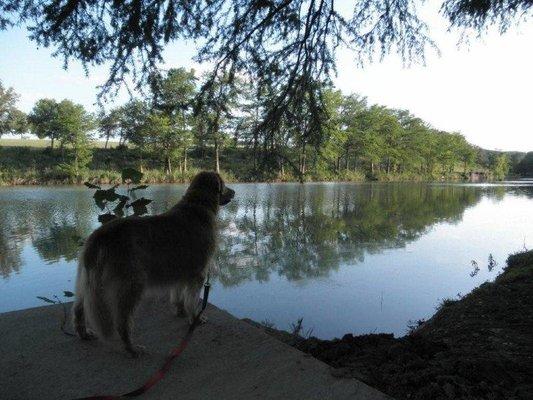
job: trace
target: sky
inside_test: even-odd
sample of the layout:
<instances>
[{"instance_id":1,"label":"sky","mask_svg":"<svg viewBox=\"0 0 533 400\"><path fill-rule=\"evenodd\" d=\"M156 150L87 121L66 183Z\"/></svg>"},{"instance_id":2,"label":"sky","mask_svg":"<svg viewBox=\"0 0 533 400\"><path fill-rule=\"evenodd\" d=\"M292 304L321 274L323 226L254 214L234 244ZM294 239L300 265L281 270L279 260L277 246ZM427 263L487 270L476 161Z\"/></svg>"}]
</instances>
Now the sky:
<instances>
[{"instance_id":1,"label":"sky","mask_svg":"<svg viewBox=\"0 0 533 400\"><path fill-rule=\"evenodd\" d=\"M361 67L356 64L350 51L342 49L337 53L338 74L334 79L335 85L346 94L357 93L367 97L369 102L409 110L438 129L459 132L471 143L488 149L524 151L533 151L533 126L531 117L533 113L533 25L524 23L502 35L492 31L480 38L473 38L469 45L458 46L458 34L447 31L446 21L433 10L422 10L429 25L430 36L436 41L441 53L428 52L425 65L404 66L397 56L391 55L382 60ZM5 86L14 88L20 96L18 107L28 113L39 98L70 99L92 111L97 109L95 104L98 85L103 83L107 76L107 67L90 68L88 77L79 63L71 63L67 70L63 69L63 60L52 56L53 49L39 48L27 38L27 33L22 27L0 32L0 79ZM191 61L196 51L193 44L179 42L169 45L165 51L165 68L182 66L201 70L208 68ZM118 104L127 101L128 95L124 91L115 99Z\"/></svg>"}]
</instances>

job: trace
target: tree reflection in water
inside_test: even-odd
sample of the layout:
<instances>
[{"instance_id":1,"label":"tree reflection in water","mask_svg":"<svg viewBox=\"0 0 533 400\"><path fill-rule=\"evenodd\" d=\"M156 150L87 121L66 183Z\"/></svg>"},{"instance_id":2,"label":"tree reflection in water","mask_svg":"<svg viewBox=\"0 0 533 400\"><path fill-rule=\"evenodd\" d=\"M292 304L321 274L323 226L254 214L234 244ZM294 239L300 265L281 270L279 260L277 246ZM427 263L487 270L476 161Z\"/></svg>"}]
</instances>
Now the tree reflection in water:
<instances>
[{"instance_id":1,"label":"tree reflection in water","mask_svg":"<svg viewBox=\"0 0 533 400\"><path fill-rule=\"evenodd\" d=\"M77 188L45 188L5 188L0 193L0 208L2 212L0 216L0 273L4 278L15 272L19 272L23 264L22 252L26 246L30 245L40 258L49 264L53 264L62 259L69 261L75 260L80 247L80 240L91 232L93 228L94 211L91 207L91 198L87 191Z\"/></svg>"},{"instance_id":2,"label":"tree reflection in water","mask_svg":"<svg viewBox=\"0 0 533 400\"><path fill-rule=\"evenodd\" d=\"M461 221L464 210L478 202L484 192L470 186L407 184L330 185L325 184L304 185L272 185L269 190L253 193L224 215L222 222L223 227L217 261L222 267L217 276L224 286L233 286L247 280L267 281L273 272L290 280L323 277L338 269L341 262L352 263L363 261L365 254L379 253L386 249L403 247L423 235L435 224L443 221L453 223Z\"/></svg>"},{"instance_id":3,"label":"tree reflection in water","mask_svg":"<svg viewBox=\"0 0 533 400\"><path fill-rule=\"evenodd\" d=\"M404 184L311 184L237 185L237 199L225 208L221 217L220 249L216 260L220 267L217 276L223 286L233 286L249 280L267 281L273 273L292 281L327 276L344 262L354 264L364 260L365 254L375 254L387 249L400 248L419 238L439 222L455 223L460 221L466 208L474 205L485 195L500 201L508 190L518 195L532 196L530 188L480 187L469 185ZM0 206L4 212L0 215L0 274L5 278L20 270L23 265L21 253L26 243L30 243L41 259L51 265L62 259L75 262L81 238L85 237L97 226L95 209L90 192L81 188L59 189L38 188L33 191L14 188L0 193ZM184 186L154 186L146 196L154 199L152 212L161 212L173 205L183 191Z\"/></svg>"}]
</instances>

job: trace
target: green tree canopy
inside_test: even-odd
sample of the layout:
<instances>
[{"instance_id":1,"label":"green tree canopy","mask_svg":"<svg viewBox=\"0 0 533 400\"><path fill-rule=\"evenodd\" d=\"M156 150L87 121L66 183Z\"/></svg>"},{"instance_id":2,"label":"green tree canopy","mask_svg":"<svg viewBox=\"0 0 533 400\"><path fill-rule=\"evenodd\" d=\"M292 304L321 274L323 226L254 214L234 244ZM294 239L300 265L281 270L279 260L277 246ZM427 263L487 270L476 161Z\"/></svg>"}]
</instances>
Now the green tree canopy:
<instances>
[{"instance_id":1,"label":"green tree canopy","mask_svg":"<svg viewBox=\"0 0 533 400\"><path fill-rule=\"evenodd\" d=\"M212 82L210 76L205 76L204 87L209 84L211 91L201 91L194 110L197 124L196 129L197 140L201 142L209 143L213 145L214 153L214 170L220 172L220 154L221 150L228 139L227 131L231 124L231 121L234 117L235 108L239 102L240 90L242 81L237 86L230 76L222 76Z\"/></svg>"},{"instance_id":2,"label":"green tree canopy","mask_svg":"<svg viewBox=\"0 0 533 400\"><path fill-rule=\"evenodd\" d=\"M90 130L94 128L94 121L92 115L87 112L82 105L76 104L69 100L64 99L57 104L57 112L54 124L58 131L58 136L62 145L73 144L80 140L89 140L88 134Z\"/></svg>"},{"instance_id":3,"label":"green tree canopy","mask_svg":"<svg viewBox=\"0 0 533 400\"><path fill-rule=\"evenodd\" d=\"M108 111L101 110L97 118L98 129L100 133L99 137L105 139L105 148L108 148L109 140L120 136L121 132L121 121L122 117L121 113L122 109L118 107L112 109Z\"/></svg>"},{"instance_id":4,"label":"green tree canopy","mask_svg":"<svg viewBox=\"0 0 533 400\"><path fill-rule=\"evenodd\" d=\"M36 102L28 117L32 133L34 133L39 139L49 138L51 141L51 147L54 148L55 140L59 139L60 135L60 130L58 124L59 104L53 99L41 99Z\"/></svg>"},{"instance_id":5,"label":"green tree canopy","mask_svg":"<svg viewBox=\"0 0 533 400\"><path fill-rule=\"evenodd\" d=\"M93 116L86 112L82 105L76 104L69 100L64 100L58 103L56 121L55 125L58 130L61 147L68 147L70 151L69 155L69 159L67 163L62 164L61 168L73 178L79 179L81 172L85 170L92 157L90 145L90 138L89 133L95 126Z\"/></svg>"},{"instance_id":6,"label":"green tree canopy","mask_svg":"<svg viewBox=\"0 0 533 400\"><path fill-rule=\"evenodd\" d=\"M40 138L50 138L52 149L54 146L54 141L59 140L62 150L66 147L69 149L68 162L62 164L61 168L72 177L79 177L82 170L84 170L91 159L90 152L90 141L89 132L96 126L92 115L87 112L82 105L76 104L69 100L63 100L59 103L53 99L40 99L36 103L28 118L33 132Z\"/></svg>"},{"instance_id":7,"label":"green tree canopy","mask_svg":"<svg viewBox=\"0 0 533 400\"><path fill-rule=\"evenodd\" d=\"M515 172L525 177L533 177L533 152L528 152L517 165L515 169Z\"/></svg>"},{"instance_id":8,"label":"green tree canopy","mask_svg":"<svg viewBox=\"0 0 533 400\"><path fill-rule=\"evenodd\" d=\"M137 99L132 99L118 109L120 129L120 144L124 144L128 141L143 149L145 145L144 140L145 139L141 131L141 129L144 124L149 113L149 109L148 105L145 101Z\"/></svg>"},{"instance_id":9,"label":"green tree canopy","mask_svg":"<svg viewBox=\"0 0 533 400\"><path fill-rule=\"evenodd\" d=\"M18 99L18 95L14 92L13 88L5 88L0 80L0 136L10 133L13 134L22 134L26 132L28 127L27 122L26 115L21 111L16 108L16 103Z\"/></svg>"},{"instance_id":10,"label":"green tree canopy","mask_svg":"<svg viewBox=\"0 0 533 400\"><path fill-rule=\"evenodd\" d=\"M344 95L326 82L317 82L312 96L322 97L325 107L322 111L314 107L314 100L308 92L301 95L305 101L300 109L291 107L284 110L278 127L267 134L260 129L272 103L278 97L272 88L262 87L252 80L241 78L238 85L231 85L224 78L217 82L217 96L198 93L194 72L180 68L152 77L150 91L141 99L132 99L125 104L100 114L98 122L101 138L119 137L119 144L132 144L131 148L121 148L116 162L131 166L129 156L140 158L140 164L153 169L163 165L168 175L177 163L181 172L187 172L187 155L194 157L194 167L220 169L223 159L223 169L244 180L333 180L357 180L365 178L380 180L446 180L469 179L474 171L481 175L503 180L510 168L514 169L525 153L506 153L484 150L470 144L460 133L439 131L409 112L369 103L366 98L355 94ZM61 142L61 155L69 160L64 166L71 176L78 177L90 158L89 143L93 123L92 116L81 107L67 100L40 99L30 114L31 129L41 137L49 137ZM106 164L110 162L109 152L99 152L97 160L102 160L101 153L106 153ZM316 124L314 118L322 119L322 124ZM172 179L180 179L177 174L172 174Z\"/></svg>"},{"instance_id":11,"label":"green tree canopy","mask_svg":"<svg viewBox=\"0 0 533 400\"><path fill-rule=\"evenodd\" d=\"M166 173L172 173L172 159L176 157L178 149L180 145L180 137L172 121L167 115L160 113L150 113L141 129L141 133L145 138L146 145L154 154L158 154L158 158L163 158Z\"/></svg>"},{"instance_id":12,"label":"green tree canopy","mask_svg":"<svg viewBox=\"0 0 533 400\"><path fill-rule=\"evenodd\" d=\"M172 160L180 155L180 170L187 172L187 152L193 141L193 134L192 129L194 124L193 105L196 94L196 79L194 70L187 71L183 68L171 69L165 74L157 74L151 77L150 83L152 115L147 124L151 121L162 127L160 131L152 127L146 127L144 132L150 134L156 148L164 149L163 156L165 160L165 168L168 174L172 172Z\"/></svg>"},{"instance_id":13,"label":"green tree canopy","mask_svg":"<svg viewBox=\"0 0 533 400\"><path fill-rule=\"evenodd\" d=\"M491 169L493 175L496 180L503 180L507 175L510 169L509 162L508 158L506 154L500 153L502 154L496 154L491 157L490 165Z\"/></svg>"}]
</instances>

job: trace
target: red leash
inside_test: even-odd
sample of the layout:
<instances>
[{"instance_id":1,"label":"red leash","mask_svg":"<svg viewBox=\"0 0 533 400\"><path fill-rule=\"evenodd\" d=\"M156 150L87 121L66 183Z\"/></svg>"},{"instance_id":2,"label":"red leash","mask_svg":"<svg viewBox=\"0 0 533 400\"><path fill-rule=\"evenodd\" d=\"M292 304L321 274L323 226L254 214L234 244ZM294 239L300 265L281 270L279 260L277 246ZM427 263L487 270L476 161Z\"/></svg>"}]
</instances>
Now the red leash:
<instances>
[{"instance_id":1,"label":"red leash","mask_svg":"<svg viewBox=\"0 0 533 400\"><path fill-rule=\"evenodd\" d=\"M147 391L157 383L162 380L170 368L173 361L184 351L192 337L194 331L199 324L201 316L207 306L210 284L208 279L204 286L203 300L201 309L194 319L185 336L178 347L174 348L161 367L140 387L127 393L120 395L101 395L79 398L74 400L115 400L123 398L134 397L140 396Z\"/></svg>"}]
</instances>

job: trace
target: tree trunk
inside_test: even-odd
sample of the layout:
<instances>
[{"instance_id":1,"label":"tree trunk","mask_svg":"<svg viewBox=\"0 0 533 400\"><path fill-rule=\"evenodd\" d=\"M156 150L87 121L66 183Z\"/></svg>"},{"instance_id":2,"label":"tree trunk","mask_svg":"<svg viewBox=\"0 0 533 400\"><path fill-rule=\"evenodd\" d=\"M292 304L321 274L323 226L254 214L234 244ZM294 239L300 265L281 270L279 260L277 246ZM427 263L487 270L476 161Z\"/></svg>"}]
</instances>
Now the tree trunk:
<instances>
[{"instance_id":1,"label":"tree trunk","mask_svg":"<svg viewBox=\"0 0 533 400\"><path fill-rule=\"evenodd\" d=\"M346 149L345 154L345 171L348 171L349 167L349 154L348 149Z\"/></svg>"},{"instance_id":2,"label":"tree trunk","mask_svg":"<svg viewBox=\"0 0 533 400\"><path fill-rule=\"evenodd\" d=\"M257 171L257 152L258 142L257 133L254 132L253 147L253 154L252 152L253 159L253 163L254 173L258 172Z\"/></svg>"},{"instance_id":3,"label":"tree trunk","mask_svg":"<svg viewBox=\"0 0 533 400\"><path fill-rule=\"evenodd\" d=\"M215 170L218 174L220 172L219 153L219 143L218 139L215 139Z\"/></svg>"},{"instance_id":4,"label":"tree trunk","mask_svg":"<svg viewBox=\"0 0 533 400\"><path fill-rule=\"evenodd\" d=\"M54 139L55 139L53 135L51 138L51 149L54 149Z\"/></svg>"},{"instance_id":5,"label":"tree trunk","mask_svg":"<svg viewBox=\"0 0 533 400\"><path fill-rule=\"evenodd\" d=\"M306 146L305 142L302 146L302 149L300 159L300 172L303 176L306 172Z\"/></svg>"},{"instance_id":6,"label":"tree trunk","mask_svg":"<svg viewBox=\"0 0 533 400\"><path fill-rule=\"evenodd\" d=\"M183 172L186 173L187 171L187 149L184 149L183 162Z\"/></svg>"},{"instance_id":7,"label":"tree trunk","mask_svg":"<svg viewBox=\"0 0 533 400\"><path fill-rule=\"evenodd\" d=\"M78 182L80 173L79 172L79 164L78 151L75 147L74 151L75 155L74 164L74 170L75 174L76 182Z\"/></svg>"},{"instance_id":8,"label":"tree trunk","mask_svg":"<svg viewBox=\"0 0 533 400\"><path fill-rule=\"evenodd\" d=\"M106 140L104 149L107 149L110 136L111 135L106 135Z\"/></svg>"},{"instance_id":9,"label":"tree trunk","mask_svg":"<svg viewBox=\"0 0 533 400\"><path fill-rule=\"evenodd\" d=\"M255 111L255 115L253 139L253 158L254 174L258 175L258 159L257 154L259 143L258 132L257 125L258 127L259 115L259 108L260 107L256 106Z\"/></svg>"},{"instance_id":10,"label":"tree trunk","mask_svg":"<svg viewBox=\"0 0 533 400\"><path fill-rule=\"evenodd\" d=\"M167 174L171 174L172 172L172 168L170 156L167 156L166 159L166 172Z\"/></svg>"}]
</instances>

